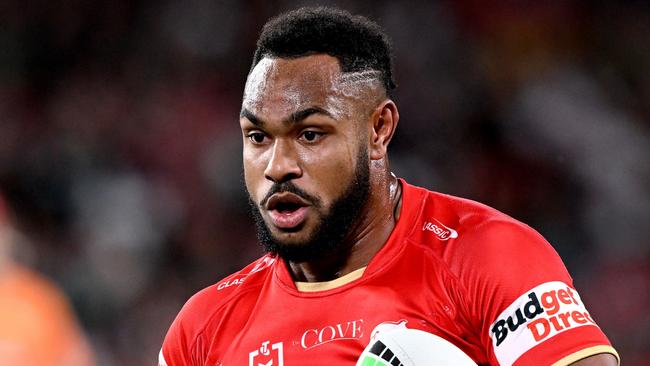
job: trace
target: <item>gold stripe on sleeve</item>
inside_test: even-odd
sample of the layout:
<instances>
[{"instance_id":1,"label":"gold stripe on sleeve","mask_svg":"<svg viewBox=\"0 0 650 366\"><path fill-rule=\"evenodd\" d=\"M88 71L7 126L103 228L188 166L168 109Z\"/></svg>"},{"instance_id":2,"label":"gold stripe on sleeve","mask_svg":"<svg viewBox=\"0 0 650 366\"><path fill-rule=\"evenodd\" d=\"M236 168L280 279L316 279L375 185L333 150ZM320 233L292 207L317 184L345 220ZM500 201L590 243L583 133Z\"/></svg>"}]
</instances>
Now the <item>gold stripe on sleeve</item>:
<instances>
[{"instance_id":1,"label":"gold stripe on sleeve","mask_svg":"<svg viewBox=\"0 0 650 366\"><path fill-rule=\"evenodd\" d=\"M553 366L564 366L569 365L584 358L598 354L605 353L609 353L615 356L620 366L620 357L614 348L610 346L595 346L580 350L576 352L565 357L553 364Z\"/></svg>"}]
</instances>

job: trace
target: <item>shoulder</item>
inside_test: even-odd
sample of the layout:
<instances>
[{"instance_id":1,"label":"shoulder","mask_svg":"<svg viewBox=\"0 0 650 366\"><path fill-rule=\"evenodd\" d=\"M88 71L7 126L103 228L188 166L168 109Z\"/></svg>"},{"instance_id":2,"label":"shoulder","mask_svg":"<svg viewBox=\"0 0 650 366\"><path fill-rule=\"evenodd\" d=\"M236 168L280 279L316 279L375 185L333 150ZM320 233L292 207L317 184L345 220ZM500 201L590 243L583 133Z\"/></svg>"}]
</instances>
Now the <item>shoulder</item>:
<instances>
[{"instance_id":1,"label":"shoulder","mask_svg":"<svg viewBox=\"0 0 650 366\"><path fill-rule=\"evenodd\" d=\"M178 318L181 318L184 322L198 323L209 321L213 314L219 313L223 307L233 302L239 301L241 297L249 295L254 295L256 289L260 288L268 275L272 272L270 269L275 261L274 257L267 255L251 263L242 269L228 276L214 284L201 290L191 297L185 304L179 313Z\"/></svg>"},{"instance_id":2,"label":"shoulder","mask_svg":"<svg viewBox=\"0 0 650 366\"><path fill-rule=\"evenodd\" d=\"M469 200L429 191L422 193L421 212L411 233L410 240L429 252L435 252L439 264L451 274L458 301L462 308L462 318L477 335L489 358L496 364L518 364L523 365L552 364L560 360L575 360L600 352L616 354L606 337L594 322L573 285L573 281L556 251L539 233L527 225L485 205Z\"/></svg>"},{"instance_id":3,"label":"shoulder","mask_svg":"<svg viewBox=\"0 0 650 366\"><path fill-rule=\"evenodd\" d=\"M170 327L163 343L161 354L162 364L186 365L199 364L206 353L202 348L208 344L205 337L209 338L222 331L227 332L226 328L235 325L238 319L231 319L225 323L223 318L230 314L229 309L237 307L237 313L243 318L247 315L238 310L246 309L246 304L254 304L262 286L272 273L272 268L276 260L273 256L266 255L245 267L241 270L198 292L187 301L178 314Z\"/></svg>"},{"instance_id":4,"label":"shoulder","mask_svg":"<svg viewBox=\"0 0 650 366\"><path fill-rule=\"evenodd\" d=\"M537 231L525 224L493 208L475 201L427 190L417 187L411 187L417 189L422 211L415 220L409 239L433 251L459 279L466 280L470 277L492 278L497 281L525 274L528 282L537 284L550 280L567 280L568 274L559 256L552 246Z\"/></svg>"},{"instance_id":5,"label":"shoulder","mask_svg":"<svg viewBox=\"0 0 650 366\"><path fill-rule=\"evenodd\" d=\"M460 275L473 273L474 276L487 277L497 281L520 278L525 280L531 286L544 282L554 280L569 280L569 276L560 257L550 243L537 231L525 224L503 214L487 211L487 212L468 215L462 224L463 236L454 245L454 255L450 255L448 262L453 271Z\"/></svg>"},{"instance_id":6,"label":"shoulder","mask_svg":"<svg viewBox=\"0 0 650 366\"><path fill-rule=\"evenodd\" d=\"M490 322L501 311L520 296L541 285L551 283L573 286L573 282L560 257L551 245L536 231L527 225L493 208L474 201L440 193L423 190L421 211L409 237L410 241L437 257L439 265L450 274L462 300L472 318Z\"/></svg>"}]
</instances>

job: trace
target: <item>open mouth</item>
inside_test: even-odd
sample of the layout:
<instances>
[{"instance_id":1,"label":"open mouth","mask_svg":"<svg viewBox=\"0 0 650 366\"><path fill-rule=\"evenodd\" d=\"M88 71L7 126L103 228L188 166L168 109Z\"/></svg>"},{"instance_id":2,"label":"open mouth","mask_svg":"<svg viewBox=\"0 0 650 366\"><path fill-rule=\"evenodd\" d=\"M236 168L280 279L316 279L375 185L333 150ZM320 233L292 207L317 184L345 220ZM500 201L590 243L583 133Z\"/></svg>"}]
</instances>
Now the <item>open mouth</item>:
<instances>
[{"instance_id":1,"label":"open mouth","mask_svg":"<svg viewBox=\"0 0 650 366\"><path fill-rule=\"evenodd\" d=\"M297 228L305 221L310 204L300 197L292 193L284 192L271 196L266 205L269 215L274 226L281 229L293 229Z\"/></svg>"},{"instance_id":2,"label":"open mouth","mask_svg":"<svg viewBox=\"0 0 650 366\"><path fill-rule=\"evenodd\" d=\"M297 210L301 207L305 207L296 203L290 202L280 202L275 206L274 210L279 212L280 213L290 213Z\"/></svg>"}]
</instances>

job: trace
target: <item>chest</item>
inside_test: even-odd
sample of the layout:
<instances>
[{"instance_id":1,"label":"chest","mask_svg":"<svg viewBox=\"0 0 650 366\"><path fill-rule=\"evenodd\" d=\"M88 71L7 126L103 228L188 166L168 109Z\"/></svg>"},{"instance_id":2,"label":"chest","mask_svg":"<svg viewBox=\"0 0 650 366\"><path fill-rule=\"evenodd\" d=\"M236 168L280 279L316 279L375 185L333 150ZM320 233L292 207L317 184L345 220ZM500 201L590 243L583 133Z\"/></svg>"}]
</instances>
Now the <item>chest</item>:
<instances>
[{"instance_id":1,"label":"chest","mask_svg":"<svg viewBox=\"0 0 650 366\"><path fill-rule=\"evenodd\" d=\"M376 332L400 328L416 329L435 334L458 344L465 341L465 330L460 319L458 305L454 298L454 285L445 280L445 276L435 276L429 271L428 276L417 263L410 263L408 268L397 268L362 280L357 284L339 291L335 290L314 294L301 294L287 290L275 279L269 280L256 295L254 300L235 302L226 310L226 315L213 330L208 340L209 345L208 366L230 365L271 366L304 364L307 359L310 365L354 365Z\"/></svg>"}]
</instances>

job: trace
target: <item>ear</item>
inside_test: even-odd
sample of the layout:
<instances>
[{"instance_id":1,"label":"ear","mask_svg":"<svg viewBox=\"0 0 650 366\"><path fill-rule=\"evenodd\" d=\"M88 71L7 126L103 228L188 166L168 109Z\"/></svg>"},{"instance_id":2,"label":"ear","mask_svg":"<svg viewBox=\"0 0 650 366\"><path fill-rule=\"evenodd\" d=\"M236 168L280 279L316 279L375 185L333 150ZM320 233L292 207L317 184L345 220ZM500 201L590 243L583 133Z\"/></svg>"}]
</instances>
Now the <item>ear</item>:
<instances>
[{"instance_id":1,"label":"ear","mask_svg":"<svg viewBox=\"0 0 650 366\"><path fill-rule=\"evenodd\" d=\"M380 104L373 112L370 119L371 126L369 137L369 156L371 160L378 160L384 158L387 154L387 149L396 129L399 119L399 113L396 105L392 100L388 99L380 103Z\"/></svg>"}]
</instances>

